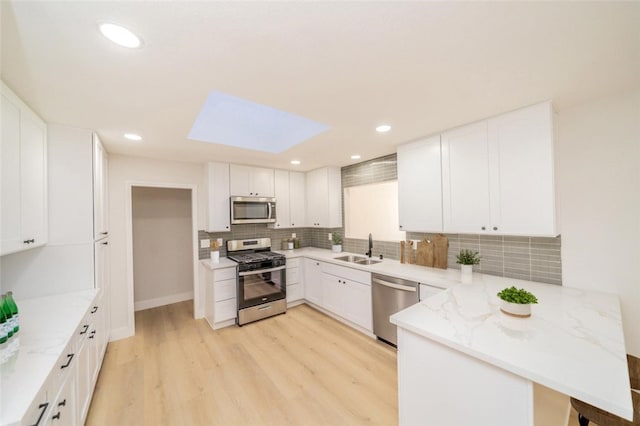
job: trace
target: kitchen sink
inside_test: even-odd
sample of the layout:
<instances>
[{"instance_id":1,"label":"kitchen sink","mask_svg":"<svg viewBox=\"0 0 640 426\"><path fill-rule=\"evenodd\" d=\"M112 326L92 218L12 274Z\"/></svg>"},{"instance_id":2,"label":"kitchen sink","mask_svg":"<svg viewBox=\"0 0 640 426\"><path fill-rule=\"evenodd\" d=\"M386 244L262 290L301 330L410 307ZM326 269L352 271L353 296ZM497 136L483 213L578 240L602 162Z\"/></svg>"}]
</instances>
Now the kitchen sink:
<instances>
[{"instance_id":1,"label":"kitchen sink","mask_svg":"<svg viewBox=\"0 0 640 426\"><path fill-rule=\"evenodd\" d=\"M354 262L355 263L362 265L369 265L376 264L381 262L381 260L377 260L368 258L363 258L365 259L361 259Z\"/></svg>"},{"instance_id":2,"label":"kitchen sink","mask_svg":"<svg viewBox=\"0 0 640 426\"><path fill-rule=\"evenodd\" d=\"M347 262L354 263L362 265L370 265L382 262L379 260L371 259L363 256L349 255L344 255L346 256L342 256L334 258L335 260L339 260Z\"/></svg>"},{"instance_id":3,"label":"kitchen sink","mask_svg":"<svg viewBox=\"0 0 640 426\"><path fill-rule=\"evenodd\" d=\"M367 258L363 256L350 255L346 255L344 256L333 258L336 260L340 260L342 261L354 263L367 260Z\"/></svg>"}]
</instances>

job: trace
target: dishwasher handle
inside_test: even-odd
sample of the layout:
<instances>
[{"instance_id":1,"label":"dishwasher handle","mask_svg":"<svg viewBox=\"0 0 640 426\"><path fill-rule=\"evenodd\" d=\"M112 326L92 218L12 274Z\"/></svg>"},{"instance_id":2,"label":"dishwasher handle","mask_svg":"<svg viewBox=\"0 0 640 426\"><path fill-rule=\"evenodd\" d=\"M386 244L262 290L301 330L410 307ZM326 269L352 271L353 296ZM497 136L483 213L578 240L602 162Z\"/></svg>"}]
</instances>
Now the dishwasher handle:
<instances>
[{"instance_id":1,"label":"dishwasher handle","mask_svg":"<svg viewBox=\"0 0 640 426\"><path fill-rule=\"evenodd\" d=\"M388 281L377 278L372 278L373 283L396 289L399 290L411 292L415 292L417 291L416 287L411 286L407 286L390 282Z\"/></svg>"}]
</instances>

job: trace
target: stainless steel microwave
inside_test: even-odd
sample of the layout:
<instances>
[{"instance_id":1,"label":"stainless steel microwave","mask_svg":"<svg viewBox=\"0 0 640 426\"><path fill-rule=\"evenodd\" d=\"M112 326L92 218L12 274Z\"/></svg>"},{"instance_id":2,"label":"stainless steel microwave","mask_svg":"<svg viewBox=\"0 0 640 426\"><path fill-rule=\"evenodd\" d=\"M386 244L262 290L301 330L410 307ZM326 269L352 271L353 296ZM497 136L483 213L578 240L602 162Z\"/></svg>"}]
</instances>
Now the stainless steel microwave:
<instances>
[{"instance_id":1,"label":"stainless steel microwave","mask_svg":"<svg viewBox=\"0 0 640 426\"><path fill-rule=\"evenodd\" d=\"M272 223L276 222L276 199L268 197L246 197L234 196L230 198L231 212L231 224L244 224L267 223Z\"/></svg>"}]
</instances>

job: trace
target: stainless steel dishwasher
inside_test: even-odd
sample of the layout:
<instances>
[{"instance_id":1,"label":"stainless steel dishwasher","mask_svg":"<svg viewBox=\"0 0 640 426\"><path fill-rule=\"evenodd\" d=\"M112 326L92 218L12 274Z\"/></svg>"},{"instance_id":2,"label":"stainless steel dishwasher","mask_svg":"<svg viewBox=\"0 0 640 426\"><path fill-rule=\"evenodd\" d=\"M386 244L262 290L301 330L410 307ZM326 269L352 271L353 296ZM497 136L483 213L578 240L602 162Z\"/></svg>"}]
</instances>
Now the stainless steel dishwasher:
<instances>
[{"instance_id":1,"label":"stainless steel dishwasher","mask_svg":"<svg viewBox=\"0 0 640 426\"><path fill-rule=\"evenodd\" d=\"M372 293L373 327L374 334L380 339L397 347L397 333L396 326L389 321L389 317L395 313L412 305L419 302L419 283L388 276L376 274L372 274Z\"/></svg>"}]
</instances>

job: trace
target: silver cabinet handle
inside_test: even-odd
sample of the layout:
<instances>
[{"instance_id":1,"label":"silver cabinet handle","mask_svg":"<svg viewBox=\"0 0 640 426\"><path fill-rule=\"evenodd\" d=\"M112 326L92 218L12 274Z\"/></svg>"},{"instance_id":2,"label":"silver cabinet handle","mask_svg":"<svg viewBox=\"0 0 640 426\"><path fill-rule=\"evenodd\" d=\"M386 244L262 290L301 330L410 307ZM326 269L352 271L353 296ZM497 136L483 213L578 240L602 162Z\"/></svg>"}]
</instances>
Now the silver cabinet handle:
<instances>
[{"instance_id":1,"label":"silver cabinet handle","mask_svg":"<svg viewBox=\"0 0 640 426\"><path fill-rule=\"evenodd\" d=\"M371 282L378 284L388 287L400 290L412 292L416 292L417 291L416 287L411 287L397 284L393 283L383 280L377 278L373 278Z\"/></svg>"}]
</instances>

